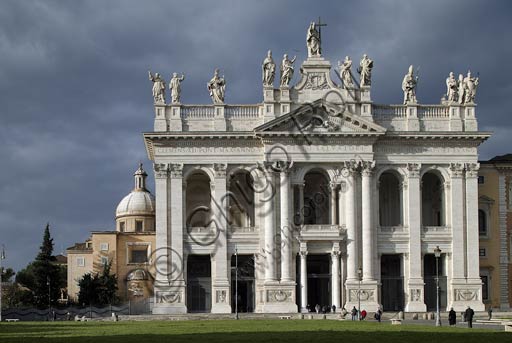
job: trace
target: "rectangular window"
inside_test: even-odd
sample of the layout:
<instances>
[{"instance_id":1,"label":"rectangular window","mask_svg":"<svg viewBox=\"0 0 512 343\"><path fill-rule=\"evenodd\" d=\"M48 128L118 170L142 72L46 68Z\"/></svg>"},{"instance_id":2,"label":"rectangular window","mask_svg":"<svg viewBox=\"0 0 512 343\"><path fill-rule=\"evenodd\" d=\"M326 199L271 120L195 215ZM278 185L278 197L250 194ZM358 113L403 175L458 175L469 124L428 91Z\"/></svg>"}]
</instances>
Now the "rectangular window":
<instances>
[{"instance_id":1,"label":"rectangular window","mask_svg":"<svg viewBox=\"0 0 512 343\"><path fill-rule=\"evenodd\" d=\"M481 276L482 284L482 299L485 300L483 301L488 300L489 296L488 291L489 287L488 283L489 279L487 275L483 275Z\"/></svg>"},{"instance_id":2,"label":"rectangular window","mask_svg":"<svg viewBox=\"0 0 512 343\"><path fill-rule=\"evenodd\" d=\"M141 248L137 249L131 250L130 259L129 263L144 263L148 262L147 253L147 249L141 250L139 249Z\"/></svg>"},{"instance_id":3,"label":"rectangular window","mask_svg":"<svg viewBox=\"0 0 512 343\"><path fill-rule=\"evenodd\" d=\"M120 232L124 232L125 230L125 222L120 222L119 224L119 228Z\"/></svg>"},{"instance_id":4,"label":"rectangular window","mask_svg":"<svg viewBox=\"0 0 512 343\"><path fill-rule=\"evenodd\" d=\"M484 176L480 175L479 177L478 175L478 184L484 184L485 180Z\"/></svg>"},{"instance_id":5,"label":"rectangular window","mask_svg":"<svg viewBox=\"0 0 512 343\"><path fill-rule=\"evenodd\" d=\"M140 220L136 220L135 222L136 226L135 231L138 232L142 232L143 230L143 221Z\"/></svg>"},{"instance_id":6,"label":"rectangular window","mask_svg":"<svg viewBox=\"0 0 512 343\"><path fill-rule=\"evenodd\" d=\"M77 262L77 266L80 267L84 267L85 265L85 258L83 257L77 257L76 262Z\"/></svg>"},{"instance_id":7,"label":"rectangular window","mask_svg":"<svg viewBox=\"0 0 512 343\"><path fill-rule=\"evenodd\" d=\"M107 243L100 243L100 251L108 251L109 249L109 244Z\"/></svg>"},{"instance_id":8,"label":"rectangular window","mask_svg":"<svg viewBox=\"0 0 512 343\"><path fill-rule=\"evenodd\" d=\"M101 265L104 266L108 264L109 263L108 258L109 257L102 256L101 259Z\"/></svg>"},{"instance_id":9,"label":"rectangular window","mask_svg":"<svg viewBox=\"0 0 512 343\"><path fill-rule=\"evenodd\" d=\"M479 256L482 257L486 257L486 249L484 248L480 248L479 251Z\"/></svg>"}]
</instances>

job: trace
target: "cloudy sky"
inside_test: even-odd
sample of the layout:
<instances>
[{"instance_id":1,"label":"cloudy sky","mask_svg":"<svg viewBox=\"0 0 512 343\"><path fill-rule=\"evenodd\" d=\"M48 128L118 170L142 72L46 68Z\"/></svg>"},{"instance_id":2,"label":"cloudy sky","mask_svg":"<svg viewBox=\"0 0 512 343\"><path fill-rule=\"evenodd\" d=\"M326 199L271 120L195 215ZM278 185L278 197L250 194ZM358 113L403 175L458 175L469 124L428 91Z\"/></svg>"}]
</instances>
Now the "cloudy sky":
<instances>
[{"instance_id":1,"label":"cloudy sky","mask_svg":"<svg viewBox=\"0 0 512 343\"><path fill-rule=\"evenodd\" d=\"M153 130L151 83L147 78L148 69L163 74L167 80L172 72L185 72L186 78L182 85L182 103L211 103L205 85L215 67L220 68L228 81L226 101L230 103L259 103L262 99L260 67L267 50L271 48L278 62L283 53L297 55L297 65L306 57L305 38L308 23L319 16L329 25L322 31L324 56L334 64L346 55L352 56L356 64L364 52L375 61L372 89L373 100L378 103L401 103L401 80L409 65L419 66L418 100L422 103L437 103L445 91L444 80L449 72L465 73L469 68L481 78L477 98L480 129L494 131L494 136L480 147L480 160L512 151L509 135L512 125L512 66L511 22L512 5L511 1L389 1L240 1L31 1L5 0L0 3L0 153L2 160L0 174L0 243L5 244L7 253L6 265L19 269L35 257L46 222L50 222L57 252L76 242L86 240L90 230L114 229L114 213L117 202L132 189L134 171L140 160L150 170L141 133Z\"/></svg>"}]
</instances>

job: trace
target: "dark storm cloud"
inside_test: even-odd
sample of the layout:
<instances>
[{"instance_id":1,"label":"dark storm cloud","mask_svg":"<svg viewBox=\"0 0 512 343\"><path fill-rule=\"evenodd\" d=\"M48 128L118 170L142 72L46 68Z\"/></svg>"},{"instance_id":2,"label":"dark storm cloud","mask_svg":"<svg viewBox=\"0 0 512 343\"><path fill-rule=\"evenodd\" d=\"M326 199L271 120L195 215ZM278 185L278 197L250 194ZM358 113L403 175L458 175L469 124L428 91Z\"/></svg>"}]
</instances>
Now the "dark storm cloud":
<instances>
[{"instance_id":1,"label":"dark storm cloud","mask_svg":"<svg viewBox=\"0 0 512 343\"><path fill-rule=\"evenodd\" d=\"M87 237L91 229L113 229L115 205L132 188L132 173L139 161L145 162L148 170L152 168L146 157L141 132L152 130L153 121L151 85L147 77L147 69L161 73L167 80L172 72L184 72L187 76L182 86L184 103L210 103L205 86L217 66L228 81L226 100L231 103L256 103L261 101L260 67L267 50L272 49L276 62L286 53L299 56L295 71L306 55L305 38L307 24L319 16L329 25L322 32L324 54L334 65L346 55L350 55L356 64L366 51L375 62L372 96L376 103L400 103L402 95L399 84L410 63L420 67L419 102L436 104L445 91L444 81L448 73L480 72L481 82L477 97L480 128L497 132L481 149L481 158L510 152L511 73L512 50L508 42L512 27L510 20L511 7L507 1L212 1L2 1L0 8L0 102L1 106L0 153L3 163L0 172L0 243L6 243L8 254L7 264L19 269L35 256L46 221L51 223L57 251Z\"/></svg>"}]
</instances>

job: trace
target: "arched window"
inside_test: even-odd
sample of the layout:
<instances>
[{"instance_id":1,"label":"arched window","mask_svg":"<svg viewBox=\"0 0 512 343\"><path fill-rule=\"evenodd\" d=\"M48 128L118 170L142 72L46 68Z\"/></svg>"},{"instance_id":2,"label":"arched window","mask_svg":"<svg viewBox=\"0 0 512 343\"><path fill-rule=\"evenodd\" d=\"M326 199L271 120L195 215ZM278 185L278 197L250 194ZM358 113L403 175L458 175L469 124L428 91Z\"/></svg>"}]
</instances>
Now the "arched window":
<instances>
[{"instance_id":1,"label":"arched window","mask_svg":"<svg viewBox=\"0 0 512 343\"><path fill-rule=\"evenodd\" d=\"M325 173L320 170L312 170L307 173L304 178L305 185L304 188L304 208L302 209L305 225L326 224L330 224L329 187L328 189L329 180Z\"/></svg>"},{"instance_id":2,"label":"arched window","mask_svg":"<svg viewBox=\"0 0 512 343\"><path fill-rule=\"evenodd\" d=\"M445 207L443 179L434 172L427 172L422 178L422 186L421 190L422 196L422 226L445 226Z\"/></svg>"},{"instance_id":3,"label":"arched window","mask_svg":"<svg viewBox=\"0 0 512 343\"><path fill-rule=\"evenodd\" d=\"M228 221L229 225L236 228L253 227L255 218L254 187L254 182L252 177L248 171L238 171L231 175L230 174L229 186L228 209Z\"/></svg>"},{"instance_id":4,"label":"arched window","mask_svg":"<svg viewBox=\"0 0 512 343\"><path fill-rule=\"evenodd\" d=\"M380 226L383 227L398 226L402 225L401 197L400 190L400 181L397 175L391 172L384 172L379 179L379 212Z\"/></svg>"},{"instance_id":5,"label":"arched window","mask_svg":"<svg viewBox=\"0 0 512 343\"><path fill-rule=\"evenodd\" d=\"M189 176L186 181L186 227L205 227L209 226L212 214L211 205L211 196L210 179L204 172L198 171Z\"/></svg>"}]
</instances>

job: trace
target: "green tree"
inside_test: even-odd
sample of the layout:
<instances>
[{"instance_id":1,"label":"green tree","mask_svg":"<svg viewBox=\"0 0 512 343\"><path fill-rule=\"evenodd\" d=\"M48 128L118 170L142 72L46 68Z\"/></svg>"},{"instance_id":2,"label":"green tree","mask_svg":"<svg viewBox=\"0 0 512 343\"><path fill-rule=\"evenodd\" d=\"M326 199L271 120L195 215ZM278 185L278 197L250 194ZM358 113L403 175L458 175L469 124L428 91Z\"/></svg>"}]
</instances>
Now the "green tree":
<instances>
[{"instance_id":1,"label":"green tree","mask_svg":"<svg viewBox=\"0 0 512 343\"><path fill-rule=\"evenodd\" d=\"M0 267L1 278L2 282L9 282L13 281L11 279L15 274L14 270L11 268L6 268L2 267L1 269Z\"/></svg>"},{"instance_id":2,"label":"green tree","mask_svg":"<svg viewBox=\"0 0 512 343\"><path fill-rule=\"evenodd\" d=\"M111 268L111 261L105 265L101 274L97 273L96 274L88 273L83 276L78 282L79 289L78 298L79 303L83 305L105 305L113 303L118 300L116 294L118 289L117 282L117 276L114 274L110 274Z\"/></svg>"}]
</instances>

